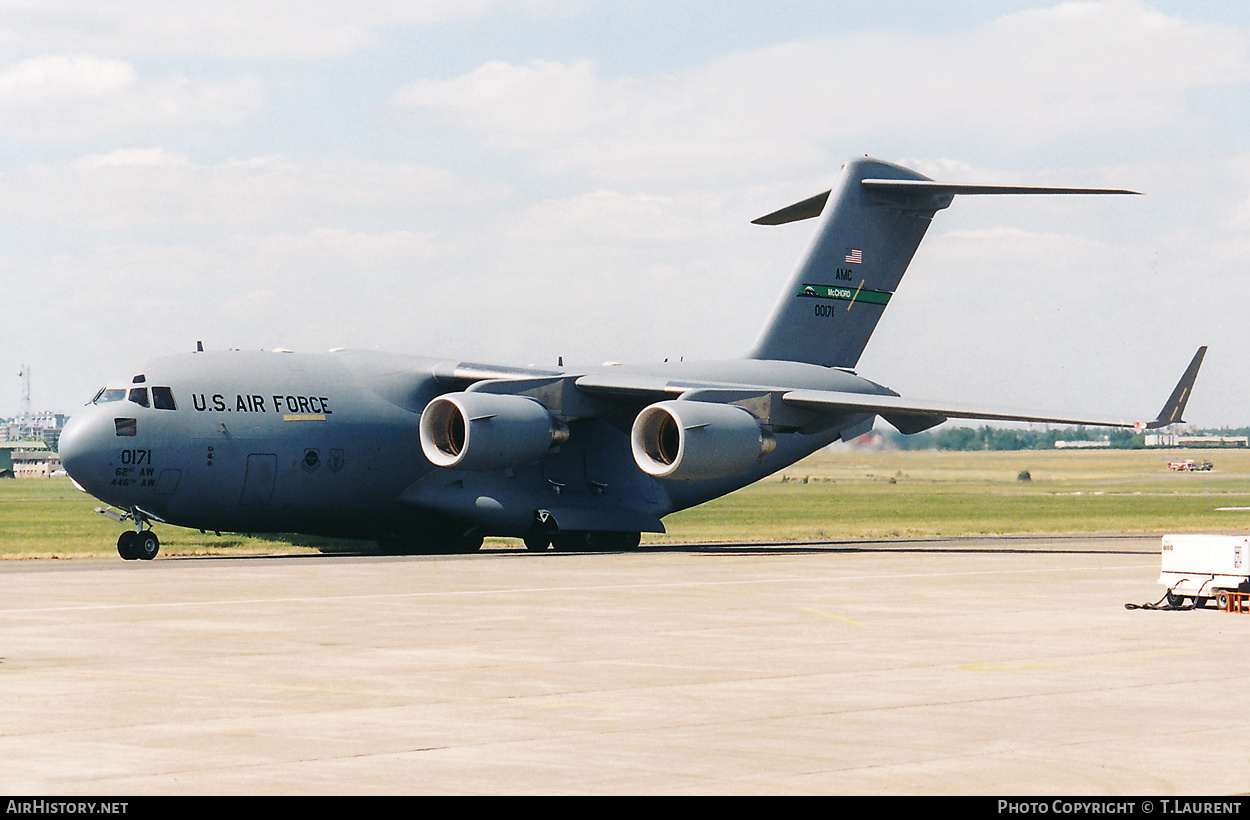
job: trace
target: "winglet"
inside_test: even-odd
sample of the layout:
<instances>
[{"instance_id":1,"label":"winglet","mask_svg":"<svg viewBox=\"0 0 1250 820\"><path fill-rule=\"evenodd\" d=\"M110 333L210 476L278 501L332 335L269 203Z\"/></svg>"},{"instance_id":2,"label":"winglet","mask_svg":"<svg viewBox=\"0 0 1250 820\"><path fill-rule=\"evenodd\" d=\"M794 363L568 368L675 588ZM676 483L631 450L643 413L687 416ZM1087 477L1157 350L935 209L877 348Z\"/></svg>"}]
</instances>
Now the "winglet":
<instances>
[{"instance_id":1,"label":"winglet","mask_svg":"<svg viewBox=\"0 0 1250 820\"><path fill-rule=\"evenodd\" d=\"M1207 350L1207 346L1202 346L1198 350L1167 401L1155 420L1144 425L1144 429L1153 429L1176 423L1183 422L1182 415L1201 364Z\"/></svg>"}]
</instances>

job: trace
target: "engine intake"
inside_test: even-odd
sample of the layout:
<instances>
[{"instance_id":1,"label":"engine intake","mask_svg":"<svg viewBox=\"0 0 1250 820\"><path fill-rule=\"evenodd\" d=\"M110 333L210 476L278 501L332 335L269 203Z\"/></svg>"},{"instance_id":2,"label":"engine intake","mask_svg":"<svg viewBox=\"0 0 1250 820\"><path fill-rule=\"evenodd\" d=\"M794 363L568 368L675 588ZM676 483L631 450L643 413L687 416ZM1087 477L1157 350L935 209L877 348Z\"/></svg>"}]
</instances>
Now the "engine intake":
<instances>
[{"instance_id":1,"label":"engine intake","mask_svg":"<svg viewBox=\"0 0 1250 820\"><path fill-rule=\"evenodd\" d=\"M635 461L642 470L655 477L685 480L704 480L735 476L751 468L775 449L776 439L749 411L735 405L681 400L673 400L650 405L635 418L631 433L631 445Z\"/></svg>"},{"instance_id":2,"label":"engine intake","mask_svg":"<svg viewBox=\"0 0 1250 820\"><path fill-rule=\"evenodd\" d=\"M567 427L538 402L522 396L469 392L442 395L430 401L422 412L420 423L420 435L422 450L428 460L437 466L484 471L503 469L536 461L568 439Z\"/></svg>"}]
</instances>

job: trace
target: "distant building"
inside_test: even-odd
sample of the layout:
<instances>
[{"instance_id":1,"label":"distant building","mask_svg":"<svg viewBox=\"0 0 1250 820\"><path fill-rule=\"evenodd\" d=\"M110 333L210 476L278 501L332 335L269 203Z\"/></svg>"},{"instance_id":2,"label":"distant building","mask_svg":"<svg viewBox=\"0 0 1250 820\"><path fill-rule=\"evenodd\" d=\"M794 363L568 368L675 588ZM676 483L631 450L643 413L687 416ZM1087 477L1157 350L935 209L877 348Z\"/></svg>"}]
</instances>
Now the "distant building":
<instances>
[{"instance_id":1,"label":"distant building","mask_svg":"<svg viewBox=\"0 0 1250 820\"><path fill-rule=\"evenodd\" d=\"M37 440L31 441L0 441L0 476L21 478L38 477L45 477L56 474L62 469L59 455L49 449L44 442Z\"/></svg>"},{"instance_id":2,"label":"distant building","mask_svg":"<svg viewBox=\"0 0 1250 820\"><path fill-rule=\"evenodd\" d=\"M59 454L48 450L16 450L11 453L15 478L43 478L64 474Z\"/></svg>"},{"instance_id":3,"label":"distant building","mask_svg":"<svg viewBox=\"0 0 1250 820\"><path fill-rule=\"evenodd\" d=\"M37 437L43 440L50 448L55 450L61 430L68 419L68 415L44 411L27 416L0 421L0 442L14 442Z\"/></svg>"},{"instance_id":4,"label":"distant building","mask_svg":"<svg viewBox=\"0 0 1250 820\"><path fill-rule=\"evenodd\" d=\"M1243 448L1248 446L1248 437L1244 436L1237 437L1229 436L1191 436L1167 433L1149 434L1144 436L1144 442L1147 447L1190 447Z\"/></svg>"}]
</instances>

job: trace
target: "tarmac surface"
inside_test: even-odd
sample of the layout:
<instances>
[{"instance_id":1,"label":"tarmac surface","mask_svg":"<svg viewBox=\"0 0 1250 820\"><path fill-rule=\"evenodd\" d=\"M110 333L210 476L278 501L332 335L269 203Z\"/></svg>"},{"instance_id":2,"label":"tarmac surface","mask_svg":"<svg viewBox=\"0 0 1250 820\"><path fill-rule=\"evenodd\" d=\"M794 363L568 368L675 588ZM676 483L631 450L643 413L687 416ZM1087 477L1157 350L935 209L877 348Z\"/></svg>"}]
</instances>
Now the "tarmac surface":
<instances>
[{"instance_id":1,"label":"tarmac surface","mask_svg":"<svg viewBox=\"0 0 1250 820\"><path fill-rule=\"evenodd\" d=\"M1159 600L1159 536L1074 536L647 548L624 554L529 553L514 549L441 557L312 556L0 562L0 790L9 795L278 794L779 794L1192 795L1250 792L1250 617L1215 610L1165 611L1124 607Z\"/></svg>"}]
</instances>

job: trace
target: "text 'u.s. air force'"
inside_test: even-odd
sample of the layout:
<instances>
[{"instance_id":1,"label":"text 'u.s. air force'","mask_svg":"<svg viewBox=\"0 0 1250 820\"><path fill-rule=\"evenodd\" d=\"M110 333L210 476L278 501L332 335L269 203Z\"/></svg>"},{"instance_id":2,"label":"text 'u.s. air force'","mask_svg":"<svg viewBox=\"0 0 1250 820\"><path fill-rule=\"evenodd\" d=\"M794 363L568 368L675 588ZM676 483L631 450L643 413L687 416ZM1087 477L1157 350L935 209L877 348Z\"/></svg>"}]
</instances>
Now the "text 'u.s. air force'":
<instances>
[{"instance_id":1,"label":"text 'u.s. air force'","mask_svg":"<svg viewBox=\"0 0 1250 820\"><path fill-rule=\"evenodd\" d=\"M232 399L225 394L214 394L210 396L204 393L195 393L193 397L193 404L196 410L200 412L284 413L293 414L311 414L332 415L328 398L324 396L261 394L233 394Z\"/></svg>"}]
</instances>

